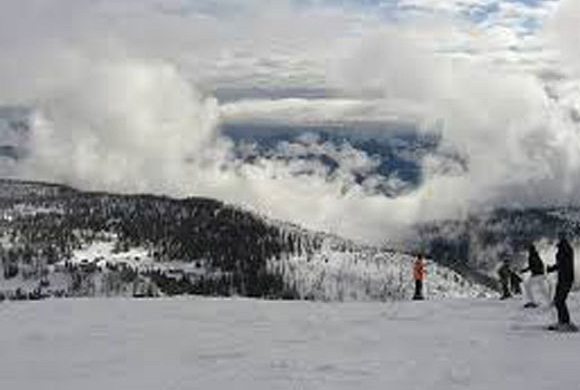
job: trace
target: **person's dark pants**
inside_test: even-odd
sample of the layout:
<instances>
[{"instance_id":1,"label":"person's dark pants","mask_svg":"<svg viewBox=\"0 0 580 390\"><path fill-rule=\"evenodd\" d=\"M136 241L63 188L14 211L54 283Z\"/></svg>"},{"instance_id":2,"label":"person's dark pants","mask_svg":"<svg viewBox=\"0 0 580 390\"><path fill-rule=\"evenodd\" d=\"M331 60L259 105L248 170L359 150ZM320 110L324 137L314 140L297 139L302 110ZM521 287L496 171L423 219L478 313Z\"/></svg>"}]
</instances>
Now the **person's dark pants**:
<instances>
[{"instance_id":1,"label":"person's dark pants","mask_svg":"<svg viewBox=\"0 0 580 390\"><path fill-rule=\"evenodd\" d=\"M568 283L558 283L556 287L556 291L554 299L554 303L557 310L558 318L558 323L562 324L566 324L570 323L570 317L568 309L566 305L566 300L572 286Z\"/></svg>"},{"instance_id":2,"label":"person's dark pants","mask_svg":"<svg viewBox=\"0 0 580 390\"><path fill-rule=\"evenodd\" d=\"M501 284L502 294L501 299L505 299L511 297L510 287L509 284L509 280L506 278L502 278L500 282Z\"/></svg>"},{"instance_id":3,"label":"person's dark pants","mask_svg":"<svg viewBox=\"0 0 580 390\"><path fill-rule=\"evenodd\" d=\"M423 291L423 281L421 280L415 280L415 292L413 298L415 300L420 300L424 299L422 289Z\"/></svg>"},{"instance_id":4,"label":"person's dark pants","mask_svg":"<svg viewBox=\"0 0 580 390\"><path fill-rule=\"evenodd\" d=\"M511 275L510 280L511 290L514 294L518 295L522 293L521 288L521 278L514 274Z\"/></svg>"}]
</instances>

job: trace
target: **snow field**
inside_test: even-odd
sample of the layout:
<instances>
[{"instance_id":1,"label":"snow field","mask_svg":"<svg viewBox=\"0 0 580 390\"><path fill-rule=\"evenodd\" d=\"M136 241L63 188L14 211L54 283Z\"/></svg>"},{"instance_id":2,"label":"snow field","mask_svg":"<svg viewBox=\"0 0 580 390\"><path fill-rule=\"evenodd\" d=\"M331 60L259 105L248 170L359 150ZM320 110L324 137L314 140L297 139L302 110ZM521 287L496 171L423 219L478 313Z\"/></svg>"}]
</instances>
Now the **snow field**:
<instances>
[{"instance_id":1,"label":"snow field","mask_svg":"<svg viewBox=\"0 0 580 390\"><path fill-rule=\"evenodd\" d=\"M5 302L0 305L0 388L25 390L43 388L67 390L138 389L265 389L418 389L444 390L463 389L484 390L576 389L580 381L579 361L580 335L551 333L540 328L554 319L550 310L523 310L521 300L501 301L490 299L456 299L416 302L358 303L283 302L240 299L225 300L192 298L141 300L117 299L55 299L38 302ZM573 319L580 320L580 296L572 295L569 301Z\"/></svg>"}]
</instances>

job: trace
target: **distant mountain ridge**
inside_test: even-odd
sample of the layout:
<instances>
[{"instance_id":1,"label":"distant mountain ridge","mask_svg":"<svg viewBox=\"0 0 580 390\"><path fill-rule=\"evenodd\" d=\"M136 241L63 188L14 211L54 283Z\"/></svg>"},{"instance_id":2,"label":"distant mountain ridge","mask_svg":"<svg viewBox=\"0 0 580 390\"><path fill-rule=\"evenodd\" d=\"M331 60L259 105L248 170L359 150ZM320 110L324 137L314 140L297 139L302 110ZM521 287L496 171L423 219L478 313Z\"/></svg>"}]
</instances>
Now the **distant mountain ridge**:
<instances>
[{"instance_id":1,"label":"distant mountain ridge","mask_svg":"<svg viewBox=\"0 0 580 390\"><path fill-rule=\"evenodd\" d=\"M357 124L347 126L315 125L306 126L271 124L228 123L224 125L222 130L224 134L234 140L238 157L249 162L258 158L265 158L284 161L303 160L317 163L327 168L329 176L341 167L341 161L333 155L348 147L351 152L360 153L374 161L372 168L355 173L355 183L360 184L372 176L378 184L373 185L372 191L390 197L395 197L417 188L423 180L421 161L427 154L435 152L440 141L437 135L429 133L423 134L412 128L403 128L391 129L386 126ZM458 156L448 156L449 163L460 166L464 164ZM303 152L294 152L301 147ZM287 145L296 146L289 149Z\"/></svg>"},{"instance_id":2,"label":"distant mountain ridge","mask_svg":"<svg viewBox=\"0 0 580 390\"><path fill-rule=\"evenodd\" d=\"M25 156L29 139L28 139L31 127L32 110L24 107L18 107L0 106L0 157L8 158L13 160L17 160Z\"/></svg>"},{"instance_id":3,"label":"distant mountain ridge","mask_svg":"<svg viewBox=\"0 0 580 390\"><path fill-rule=\"evenodd\" d=\"M579 254L580 250L580 207L531 207L509 209L503 208L472 214L464 220L450 220L427 223L416 226L415 241L428 253L442 264L488 285L495 283L496 270L503 258L510 260L514 269L523 269L527 262L527 251L530 244L537 245L544 262L550 264L555 262L556 243L561 232L565 232ZM576 270L577 275L576 279L580 284L580 263L577 262ZM579 260L580 254L575 259Z\"/></svg>"}]
</instances>

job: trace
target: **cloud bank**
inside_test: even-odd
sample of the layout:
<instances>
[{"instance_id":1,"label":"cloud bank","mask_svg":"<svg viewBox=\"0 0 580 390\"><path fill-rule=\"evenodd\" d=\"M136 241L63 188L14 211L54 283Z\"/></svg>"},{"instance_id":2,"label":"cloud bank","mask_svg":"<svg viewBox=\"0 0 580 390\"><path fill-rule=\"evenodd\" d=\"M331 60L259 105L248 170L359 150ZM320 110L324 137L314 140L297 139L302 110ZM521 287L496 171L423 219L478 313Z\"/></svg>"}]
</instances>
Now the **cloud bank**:
<instances>
[{"instance_id":1,"label":"cloud bank","mask_svg":"<svg viewBox=\"0 0 580 390\"><path fill-rule=\"evenodd\" d=\"M580 65L574 17L577 6L573 1L564 2L555 16L557 28L539 26L554 7L552 0L533 7L525 4L492 7L492 2L400 2L398 7L384 4L367 8L344 4L252 1L64 1L29 0L0 6L0 104L23 105L36 109L29 157L16 168L22 177L57 181L88 189L166 194L177 196L211 196L250 208L270 216L373 242L400 239L407 225L420 220L463 216L473 209L504 205L566 204L576 201L574 195L580 188L580 157L579 119L573 114L578 100L578 78L565 72L569 64ZM260 158L248 162L233 154L232 141L220 133L220 124L230 121L253 123L268 121L290 124L321 123L412 123L421 131L438 133L442 140L438 150L421 160L425 181L419 189L392 199L371 190L375 177L361 183L356 177L377 163L374 156L346 145L334 149L315 138L285 145L287 153L331 155L340 166L332 173L314 161ZM243 98L244 92L258 87L267 90L326 90L326 96L315 98ZM451 170L445 157L450 149L467 160L467 171ZM223 104L213 96L214 90L234 89L243 97ZM513 16L523 10L527 19Z\"/></svg>"}]
</instances>

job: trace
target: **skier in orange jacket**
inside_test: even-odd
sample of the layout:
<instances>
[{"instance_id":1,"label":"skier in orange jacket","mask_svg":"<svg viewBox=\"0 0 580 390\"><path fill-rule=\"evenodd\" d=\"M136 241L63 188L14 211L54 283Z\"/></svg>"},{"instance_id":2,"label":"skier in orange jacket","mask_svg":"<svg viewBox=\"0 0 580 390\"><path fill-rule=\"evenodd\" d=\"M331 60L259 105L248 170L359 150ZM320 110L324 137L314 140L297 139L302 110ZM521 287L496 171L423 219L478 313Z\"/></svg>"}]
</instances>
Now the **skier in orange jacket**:
<instances>
[{"instance_id":1,"label":"skier in orange jacket","mask_svg":"<svg viewBox=\"0 0 580 390\"><path fill-rule=\"evenodd\" d=\"M412 300L424 300L423 291L423 283L426 277L426 274L424 258L422 254L419 254L416 259L414 263L413 270L413 276L415 283L415 292Z\"/></svg>"}]
</instances>

